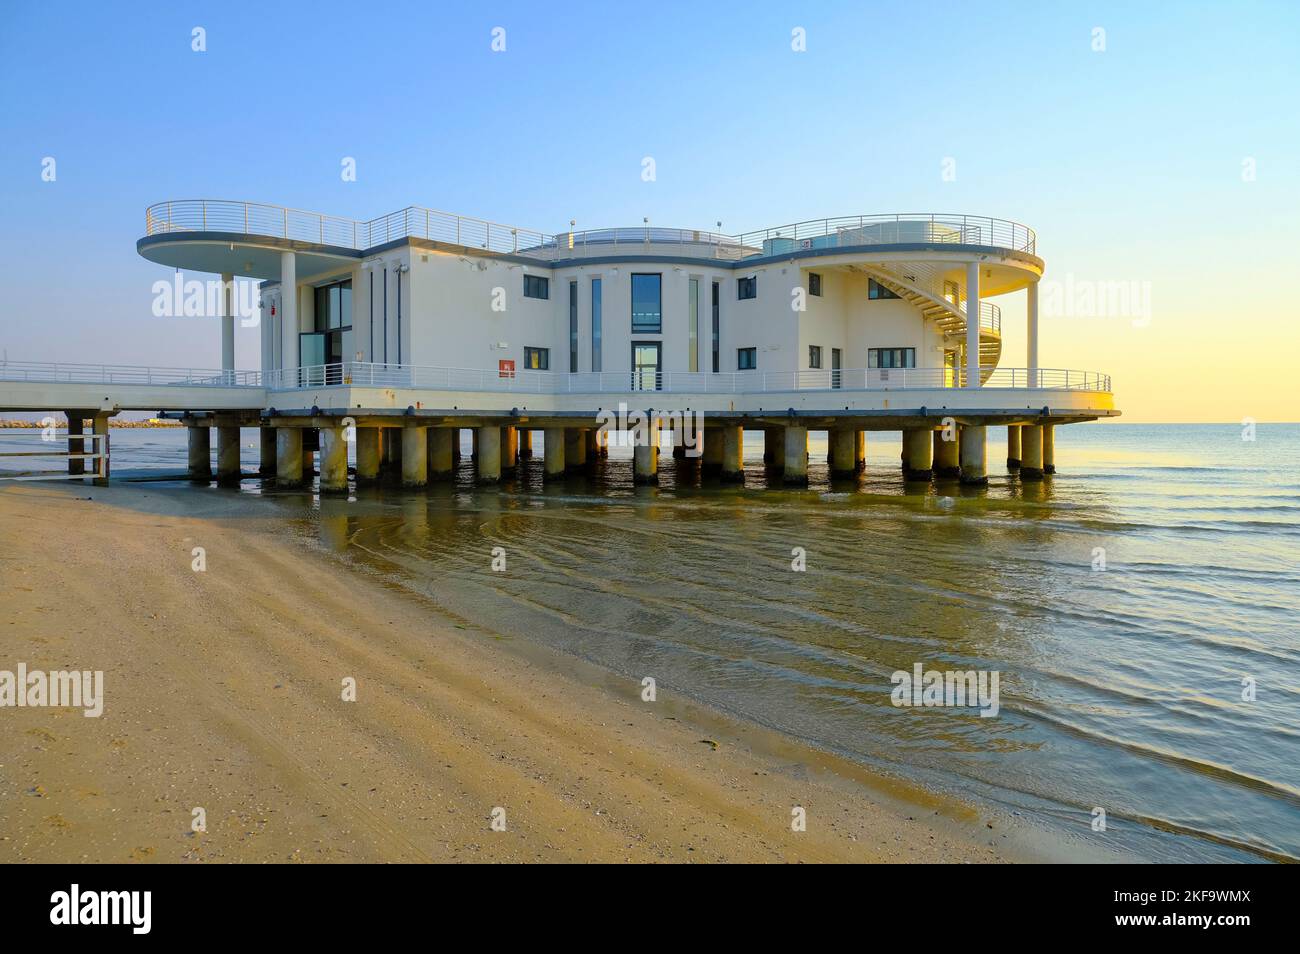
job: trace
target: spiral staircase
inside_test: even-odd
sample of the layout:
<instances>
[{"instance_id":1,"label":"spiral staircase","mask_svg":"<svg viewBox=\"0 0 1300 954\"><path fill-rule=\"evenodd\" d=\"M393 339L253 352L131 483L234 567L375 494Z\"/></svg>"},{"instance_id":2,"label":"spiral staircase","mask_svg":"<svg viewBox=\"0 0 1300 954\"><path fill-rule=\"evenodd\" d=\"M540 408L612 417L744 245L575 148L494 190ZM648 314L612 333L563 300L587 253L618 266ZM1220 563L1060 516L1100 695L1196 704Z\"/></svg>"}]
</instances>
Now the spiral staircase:
<instances>
[{"instance_id":1,"label":"spiral staircase","mask_svg":"<svg viewBox=\"0 0 1300 954\"><path fill-rule=\"evenodd\" d=\"M933 321L944 336L945 342L952 345L965 345L967 331L967 313L964 283L957 283L957 302L944 293L944 273L950 269L936 264L916 262L890 262L854 266L854 270L860 271L918 309L926 320ZM979 348L980 382L985 384L996 368L1001 357L1000 310L990 302L981 302L979 309ZM959 372L959 378L965 374L964 365Z\"/></svg>"}]
</instances>

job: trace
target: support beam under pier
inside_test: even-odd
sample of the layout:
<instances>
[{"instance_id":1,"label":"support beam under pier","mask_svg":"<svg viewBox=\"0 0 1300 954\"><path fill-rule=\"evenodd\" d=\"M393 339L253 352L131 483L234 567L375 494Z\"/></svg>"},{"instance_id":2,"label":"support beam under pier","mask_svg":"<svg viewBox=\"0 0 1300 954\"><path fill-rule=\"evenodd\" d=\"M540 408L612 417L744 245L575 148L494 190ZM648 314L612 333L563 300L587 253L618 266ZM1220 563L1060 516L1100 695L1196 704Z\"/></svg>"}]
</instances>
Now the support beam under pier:
<instances>
[{"instance_id":1,"label":"support beam under pier","mask_svg":"<svg viewBox=\"0 0 1300 954\"><path fill-rule=\"evenodd\" d=\"M410 488L421 488L427 484L427 463L428 459L427 440L428 427L408 424L401 429L401 460L402 486Z\"/></svg>"},{"instance_id":2,"label":"support beam under pier","mask_svg":"<svg viewBox=\"0 0 1300 954\"><path fill-rule=\"evenodd\" d=\"M723 455L721 470L721 478L723 482L736 483L743 483L744 479L743 458L743 427L736 425L728 425L722 428L722 435Z\"/></svg>"},{"instance_id":3,"label":"support beam under pier","mask_svg":"<svg viewBox=\"0 0 1300 954\"><path fill-rule=\"evenodd\" d=\"M1020 425L1008 425L1007 430L1007 466L1009 470L1016 470L1021 467L1022 457L1022 429Z\"/></svg>"}]
</instances>

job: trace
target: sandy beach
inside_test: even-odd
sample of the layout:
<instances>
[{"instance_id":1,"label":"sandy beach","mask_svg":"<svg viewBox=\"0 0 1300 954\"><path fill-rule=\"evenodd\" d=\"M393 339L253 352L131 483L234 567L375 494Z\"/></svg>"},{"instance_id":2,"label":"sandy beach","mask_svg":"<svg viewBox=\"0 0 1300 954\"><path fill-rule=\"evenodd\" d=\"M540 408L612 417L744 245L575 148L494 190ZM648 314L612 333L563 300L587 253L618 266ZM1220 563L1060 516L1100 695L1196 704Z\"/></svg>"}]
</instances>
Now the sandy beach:
<instances>
[{"instance_id":1,"label":"sandy beach","mask_svg":"<svg viewBox=\"0 0 1300 954\"><path fill-rule=\"evenodd\" d=\"M642 702L640 684L515 640L501 641L446 617L419 596L356 572L247 514L181 515L235 497L184 489L182 499L146 485L94 486L30 485L0 489L0 623L4 630L0 668L104 670L104 713L96 719L69 708L0 708L0 861L179 862L666 861L670 862L1013 861L1003 820L661 693L655 703ZM790 829L795 806L806 810L806 831ZM206 832L190 830L195 807L206 814ZM206 571L191 569L196 545L205 550ZM356 702L342 699L347 678L356 680Z\"/></svg>"}]
</instances>

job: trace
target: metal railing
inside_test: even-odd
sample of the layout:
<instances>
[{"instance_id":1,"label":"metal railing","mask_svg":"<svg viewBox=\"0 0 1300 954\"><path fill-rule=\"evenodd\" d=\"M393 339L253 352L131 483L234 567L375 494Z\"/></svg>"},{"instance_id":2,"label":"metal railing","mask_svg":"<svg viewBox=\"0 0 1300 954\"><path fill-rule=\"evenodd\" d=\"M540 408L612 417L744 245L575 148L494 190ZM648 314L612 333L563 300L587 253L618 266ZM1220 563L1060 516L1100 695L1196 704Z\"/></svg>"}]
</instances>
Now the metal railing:
<instances>
[{"instance_id":1,"label":"metal railing","mask_svg":"<svg viewBox=\"0 0 1300 954\"><path fill-rule=\"evenodd\" d=\"M100 364L45 362L24 362L0 360L0 380L9 381L203 386L208 387L250 387L261 386L262 372L256 371L163 368Z\"/></svg>"},{"instance_id":2,"label":"metal railing","mask_svg":"<svg viewBox=\"0 0 1300 954\"><path fill-rule=\"evenodd\" d=\"M654 227L610 228L550 234L466 216L414 206L367 221L350 219L279 206L234 200L188 199L159 202L146 209L146 235L201 231L229 232L312 242L363 251L405 237L423 238L483 250L553 260L596 254L637 245L704 246L709 257L731 260L815 250L890 244L963 244L1035 253L1035 231L1020 223L986 216L922 213L850 216L816 219L734 235L708 231Z\"/></svg>"},{"instance_id":3,"label":"metal railing","mask_svg":"<svg viewBox=\"0 0 1300 954\"><path fill-rule=\"evenodd\" d=\"M375 387L477 392L516 392L528 394L593 393L624 393L632 391L661 391L671 393L723 393L734 394L821 390L939 389L959 386L959 379L950 368L924 368L709 372L649 371L562 372L523 370L507 371L355 362L270 371L265 374L268 389L285 390L329 386ZM1111 392L1111 376L1097 372L1061 369L995 368L982 385L986 388L1030 388Z\"/></svg>"},{"instance_id":4,"label":"metal railing","mask_svg":"<svg viewBox=\"0 0 1300 954\"><path fill-rule=\"evenodd\" d=\"M90 477L107 478L109 457L109 435L93 433L75 434L67 433L66 440L82 442L80 451L66 450L0 451L0 458L58 458L68 460L92 461L93 468L90 472L76 473L61 471L0 471L0 479L19 481L59 479L84 479ZM40 433L4 436L6 443L17 440L20 446L25 439L38 438L44 443L53 443ZM88 441L90 449L85 449Z\"/></svg>"}]
</instances>

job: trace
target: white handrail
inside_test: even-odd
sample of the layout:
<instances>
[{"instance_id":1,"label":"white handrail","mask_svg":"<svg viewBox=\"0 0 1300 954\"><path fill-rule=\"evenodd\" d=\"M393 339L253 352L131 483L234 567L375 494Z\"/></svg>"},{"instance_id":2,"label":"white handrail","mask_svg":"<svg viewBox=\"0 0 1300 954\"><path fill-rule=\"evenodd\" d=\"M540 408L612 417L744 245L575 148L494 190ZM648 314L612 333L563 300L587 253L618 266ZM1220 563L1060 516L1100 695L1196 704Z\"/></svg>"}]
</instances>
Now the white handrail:
<instances>
[{"instance_id":1,"label":"white handrail","mask_svg":"<svg viewBox=\"0 0 1300 954\"><path fill-rule=\"evenodd\" d=\"M855 246L908 243L969 245L1035 253L1036 233L1024 224L995 217L940 213L898 213L821 218L733 235L704 230L649 227L608 228L551 234L414 205L367 221L331 216L294 208L237 200L183 199L159 202L146 208L146 235L199 231L247 234L315 242L363 251L401 238L416 237L491 251L553 260L609 251L612 247L657 244L707 246L710 257L734 260L760 256Z\"/></svg>"},{"instance_id":2,"label":"white handrail","mask_svg":"<svg viewBox=\"0 0 1300 954\"><path fill-rule=\"evenodd\" d=\"M263 376L270 390L290 390L336 386L402 388L444 391L595 394L652 391L671 393L765 393L799 391L841 391L935 389L960 388L960 375L943 368L882 368L827 370L710 372L639 372L630 370L574 373L530 370L502 370L352 362L270 371ZM983 382L983 388L1111 392L1110 376L1099 372L1059 369L998 368L992 370Z\"/></svg>"}]
</instances>

